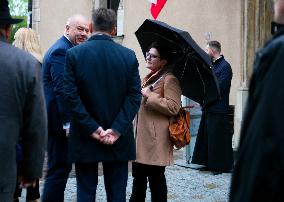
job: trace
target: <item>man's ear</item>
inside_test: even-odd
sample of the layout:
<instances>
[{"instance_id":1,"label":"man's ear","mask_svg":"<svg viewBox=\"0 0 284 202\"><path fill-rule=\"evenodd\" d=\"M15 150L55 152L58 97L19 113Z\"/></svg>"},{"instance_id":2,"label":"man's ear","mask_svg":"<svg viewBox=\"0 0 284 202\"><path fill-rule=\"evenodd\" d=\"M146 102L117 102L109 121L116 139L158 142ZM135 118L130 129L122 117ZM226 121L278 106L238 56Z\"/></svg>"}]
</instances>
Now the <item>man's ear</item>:
<instances>
[{"instance_id":1,"label":"man's ear","mask_svg":"<svg viewBox=\"0 0 284 202\"><path fill-rule=\"evenodd\" d=\"M5 28L4 33L4 35L7 41L10 41L11 36L11 32L12 26L11 25L7 25Z\"/></svg>"},{"instance_id":2,"label":"man's ear","mask_svg":"<svg viewBox=\"0 0 284 202\"><path fill-rule=\"evenodd\" d=\"M112 29L111 34L110 32L111 36L116 36L117 34L117 27L115 25Z\"/></svg>"},{"instance_id":3,"label":"man's ear","mask_svg":"<svg viewBox=\"0 0 284 202\"><path fill-rule=\"evenodd\" d=\"M65 31L64 32L67 36L69 33L70 26L69 25L65 25Z\"/></svg>"},{"instance_id":4,"label":"man's ear","mask_svg":"<svg viewBox=\"0 0 284 202\"><path fill-rule=\"evenodd\" d=\"M91 21L89 24L89 32L91 35L94 31L93 27L93 23Z\"/></svg>"},{"instance_id":5,"label":"man's ear","mask_svg":"<svg viewBox=\"0 0 284 202\"><path fill-rule=\"evenodd\" d=\"M163 59L161 61L161 65L164 66L168 63L167 60Z\"/></svg>"}]
</instances>

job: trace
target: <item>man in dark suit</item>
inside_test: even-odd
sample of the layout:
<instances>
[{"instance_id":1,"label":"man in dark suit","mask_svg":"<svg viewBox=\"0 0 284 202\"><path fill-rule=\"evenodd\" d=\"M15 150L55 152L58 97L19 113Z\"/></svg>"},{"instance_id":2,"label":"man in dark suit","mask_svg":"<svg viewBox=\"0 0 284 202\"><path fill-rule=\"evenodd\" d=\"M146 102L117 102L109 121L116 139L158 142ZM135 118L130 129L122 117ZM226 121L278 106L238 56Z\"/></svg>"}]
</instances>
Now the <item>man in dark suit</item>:
<instances>
[{"instance_id":1,"label":"man in dark suit","mask_svg":"<svg viewBox=\"0 0 284 202\"><path fill-rule=\"evenodd\" d=\"M230 118L229 98L232 76L232 70L230 65L221 54L221 44L217 41L209 41L206 48L207 54L211 57L213 64L213 70L218 82L220 90L220 99L213 102L203 107L203 111L192 160L192 163L200 164L206 167L201 169L213 171L214 175L223 173L224 172L228 172L232 169L233 161L232 138L233 133L231 129Z\"/></svg>"},{"instance_id":2,"label":"man in dark suit","mask_svg":"<svg viewBox=\"0 0 284 202\"><path fill-rule=\"evenodd\" d=\"M16 183L17 172L16 155L16 145L21 138L23 153L22 160L23 164L19 173L21 182L21 186L26 187L35 185L36 179L42 176L42 170L47 132L47 121L41 79L41 65L36 59L29 54L14 47L8 43L11 33L11 24L16 24L22 20L16 19L12 19L9 10L7 0L0 0L0 90L1 94L0 105L0 202L12 202Z\"/></svg>"},{"instance_id":3,"label":"man in dark suit","mask_svg":"<svg viewBox=\"0 0 284 202\"><path fill-rule=\"evenodd\" d=\"M48 165L47 174L45 178L44 188L42 198L42 202L59 202L64 201L64 192L67 180L72 167L72 165L68 160L68 142L67 137L69 129L69 116L64 105L63 84L63 77L65 62L66 51L70 48L83 42L86 40L89 33L89 23L86 18L80 15L75 15L70 17L67 21L64 34L47 52L43 61L43 77L45 97L47 106L48 120Z\"/></svg>"},{"instance_id":4,"label":"man in dark suit","mask_svg":"<svg viewBox=\"0 0 284 202\"><path fill-rule=\"evenodd\" d=\"M103 167L105 187L107 195L107 201L112 202L121 202L126 201L126 189L128 174L128 160L135 160L135 146L132 122L137 111L140 105L141 95L140 78L138 70L138 62L134 52L114 42L111 38L116 32L116 16L114 11L109 9L101 8L93 11L93 21L94 35L85 43L67 51L66 66L64 79L65 83L65 92L68 106L71 112L70 151L71 159L75 164L77 183L77 198L78 202L88 202L95 201L98 178L98 162L103 162Z\"/></svg>"},{"instance_id":5,"label":"man in dark suit","mask_svg":"<svg viewBox=\"0 0 284 202\"><path fill-rule=\"evenodd\" d=\"M283 77L284 73L284 0L274 0L274 20L278 27L272 39L267 42L262 49L257 52L254 64L254 71L251 78L249 89L248 101L241 131L240 142L240 146L238 151L238 155L232 178L230 197L230 202L237 202L241 201L250 202L260 201L271 202L280 202L284 201L284 195L283 191L284 183L284 120L283 116L284 112L284 81Z\"/></svg>"}]
</instances>

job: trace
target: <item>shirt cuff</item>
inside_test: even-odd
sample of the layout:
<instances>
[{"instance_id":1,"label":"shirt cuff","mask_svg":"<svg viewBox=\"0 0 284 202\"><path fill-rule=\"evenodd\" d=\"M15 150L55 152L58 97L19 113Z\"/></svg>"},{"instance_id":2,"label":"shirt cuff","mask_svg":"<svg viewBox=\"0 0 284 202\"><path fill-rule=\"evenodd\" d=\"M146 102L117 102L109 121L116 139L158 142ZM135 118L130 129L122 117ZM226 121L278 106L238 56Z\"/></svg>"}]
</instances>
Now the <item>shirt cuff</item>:
<instances>
[{"instance_id":1,"label":"shirt cuff","mask_svg":"<svg viewBox=\"0 0 284 202\"><path fill-rule=\"evenodd\" d=\"M68 123L63 124L63 129L65 129L65 130L70 128L70 122L66 122Z\"/></svg>"}]
</instances>

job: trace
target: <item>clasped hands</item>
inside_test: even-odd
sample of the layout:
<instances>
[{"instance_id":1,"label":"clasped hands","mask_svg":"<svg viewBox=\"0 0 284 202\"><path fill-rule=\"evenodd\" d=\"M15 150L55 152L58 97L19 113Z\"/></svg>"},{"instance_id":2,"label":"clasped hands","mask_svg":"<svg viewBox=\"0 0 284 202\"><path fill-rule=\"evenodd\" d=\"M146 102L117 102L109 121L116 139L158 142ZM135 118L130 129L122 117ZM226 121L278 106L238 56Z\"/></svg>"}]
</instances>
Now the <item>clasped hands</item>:
<instances>
[{"instance_id":1,"label":"clasped hands","mask_svg":"<svg viewBox=\"0 0 284 202\"><path fill-rule=\"evenodd\" d=\"M36 179L28 179L22 176L19 177L20 186L21 188L34 187L36 186Z\"/></svg>"},{"instance_id":2,"label":"clasped hands","mask_svg":"<svg viewBox=\"0 0 284 202\"><path fill-rule=\"evenodd\" d=\"M110 145L114 144L119 137L120 135L118 133L111 129L104 130L102 127L99 127L96 131L91 134L91 137L99 141L103 144Z\"/></svg>"}]
</instances>

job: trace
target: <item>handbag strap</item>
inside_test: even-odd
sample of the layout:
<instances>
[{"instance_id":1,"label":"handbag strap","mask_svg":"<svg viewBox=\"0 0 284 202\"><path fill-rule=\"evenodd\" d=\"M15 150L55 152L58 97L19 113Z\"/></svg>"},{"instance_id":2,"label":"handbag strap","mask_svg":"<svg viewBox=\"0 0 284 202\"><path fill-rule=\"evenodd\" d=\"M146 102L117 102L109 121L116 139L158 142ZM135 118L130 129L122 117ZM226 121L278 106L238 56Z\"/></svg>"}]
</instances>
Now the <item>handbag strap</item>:
<instances>
[{"instance_id":1,"label":"handbag strap","mask_svg":"<svg viewBox=\"0 0 284 202\"><path fill-rule=\"evenodd\" d=\"M164 81L166 74L165 74L161 76L153 85L159 82L160 80L162 82L161 93L160 92L161 97L164 97ZM192 108L195 106L193 105L188 105L186 106L182 106L179 108L188 109Z\"/></svg>"},{"instance_id":2,"label":"handbag strap","mask_svg":"<svg viewBox=\"0 0 284 202\"><path fill-rule=\"evenodd\" d=\"M195 107L192 105L188 105L186 106L181 106L181 108L188 109Z\"/></svg>"}]
</instances>

